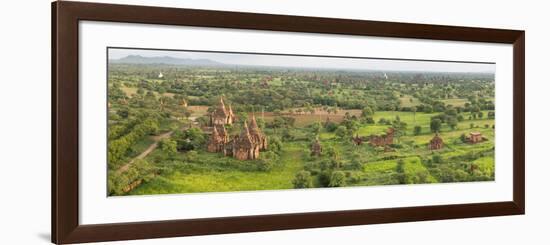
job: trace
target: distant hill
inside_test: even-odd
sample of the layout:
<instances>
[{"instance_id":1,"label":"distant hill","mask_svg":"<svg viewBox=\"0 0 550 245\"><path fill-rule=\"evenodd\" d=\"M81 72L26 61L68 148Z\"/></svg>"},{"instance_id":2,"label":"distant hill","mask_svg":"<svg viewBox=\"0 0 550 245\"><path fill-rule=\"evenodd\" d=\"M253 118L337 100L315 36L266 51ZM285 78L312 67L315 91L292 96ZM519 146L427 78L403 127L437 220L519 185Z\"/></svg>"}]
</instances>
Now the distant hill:
<instances>
[{"instance_id":1,"label":"distant hill","mask_svg":"<svg viewBox=\"0 0 550 245\"><path fill-rule=\"evenodd\" d=\"M223 66L226 64L206 59L198 59L176 58L168 56L150 57L146 57L138 55L131 55L118 59L113 59L109 61L113 63L126 64L163 64L178 65L201 66Z\"/></svg>"}]
</instances>

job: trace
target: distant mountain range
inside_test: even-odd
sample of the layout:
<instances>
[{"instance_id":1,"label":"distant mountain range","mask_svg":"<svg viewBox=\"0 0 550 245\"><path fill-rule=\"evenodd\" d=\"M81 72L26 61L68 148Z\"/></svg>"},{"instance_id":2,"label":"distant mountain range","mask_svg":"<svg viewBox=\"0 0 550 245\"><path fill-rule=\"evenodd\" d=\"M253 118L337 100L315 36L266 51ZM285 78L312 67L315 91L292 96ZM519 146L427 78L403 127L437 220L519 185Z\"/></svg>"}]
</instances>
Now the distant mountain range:
<instances>
[{"instance_id":1,"label":"distant mountain range","mask_svg":"<svg viewBox=\"0 0 550 245\"><path fill-rule=\"evenodd\" d=\"M207 59L196 59L180 58L176 58L168 56L150 57L146 57L138 55L131 55L118 59L112 59L109 61L113 63L126 64L161 64L178 65L201 66L223 66L227 64Z\"/></svg>"}]
</instances>

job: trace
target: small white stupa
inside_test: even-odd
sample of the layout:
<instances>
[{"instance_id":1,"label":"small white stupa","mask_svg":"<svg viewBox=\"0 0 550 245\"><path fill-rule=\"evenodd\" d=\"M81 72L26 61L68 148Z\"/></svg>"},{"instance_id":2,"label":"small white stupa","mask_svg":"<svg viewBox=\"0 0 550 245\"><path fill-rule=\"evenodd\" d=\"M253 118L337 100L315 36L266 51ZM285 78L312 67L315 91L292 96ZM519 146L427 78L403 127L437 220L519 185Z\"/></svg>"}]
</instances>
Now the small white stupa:
<instances>
[{"instance_id":1,"label":"small white stupa","mask_svg":"<svg viewBox=\"0 0 550 245\"><path fill-rule=\"evenodd\" d=\"M159 72L158 78L163 78L163 76L162 72Z\"/></svg>"}]
</instances>

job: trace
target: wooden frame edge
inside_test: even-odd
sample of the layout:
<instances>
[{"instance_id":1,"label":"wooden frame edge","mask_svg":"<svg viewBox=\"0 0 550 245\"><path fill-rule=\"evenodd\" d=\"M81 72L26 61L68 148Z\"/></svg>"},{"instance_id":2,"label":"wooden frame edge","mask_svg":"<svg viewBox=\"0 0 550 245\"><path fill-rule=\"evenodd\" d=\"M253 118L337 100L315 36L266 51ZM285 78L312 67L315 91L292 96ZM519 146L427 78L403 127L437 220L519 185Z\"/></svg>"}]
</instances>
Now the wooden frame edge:
<instances>
[{"instance_id":1,"label":"wooden frame edge","mask_svg":"<svg viewBox=\"0 0 550 245\"><path fill-rule=\"evenodd\" d=\"M497 202L493 203L486 203L430 206L380 209L344 211L269 215L183 220L144 222L91 225L82 225L62 239L62 243L74 243L160 238L220 234L282 230L344 226L421 221L468 218L523 214L521 208L514 202ZM98 241L98 234L102 235Z\"/></svg>"},{"instance_id":2,"label":"wooden frame edge","mask_svg":"<svg viewBox=\"0 0 550 245\"><path fill-rule=\"evenodd\" d=\"M513 156L513 199L523 215L525 212L525 31L520 31L513 43L513 85L514 89L513 96L514 107L513 118L513 141L514 139L513 146L514 151Z\"/></svg>"},{"instance_id":3,"label":"wooden frame edge","mask_svg":"<svg viewBox=\"0 0 550 245\"><path fill-rule=\"evenodd\" d=\"M402 23L259 14L203 10L196 10L62 1L52 3L52 106L52 141L51 172L52 198L51 239L54 244L123 240L260 231L403 222L525 214L525 35L525 31ZM514 74L514 167L513 201L503 202L377 209L233 217L126 223L91 225L79 225L78 216L78 53L78 20L88 20L194 26L283 31L414 38L444 40L493 42L513 44ZM181 21L182 14L190 19ZM244 24L243 19L255 20ZM145 17L137 13L150 13Z\"/></svg>"},{"instance_id":4,"label":"wooden frame edge","mask_svg":"<svg viewBox=\"0 0 550 245\"><path fill-rule=\"evenodd\" d=\"M57 76L56 66L57 58L57 3L53 2L51 5L51 107L51 157L51 226L51 242L57 242L57 208L57 187L56 183L57 179L56 168L56 158L57 154L56 149L57 141L56 143L57 135L57 119L56 121L57 111L56 107L57 101L57 92L56 88Z\"/></svg>"}]
</instances>

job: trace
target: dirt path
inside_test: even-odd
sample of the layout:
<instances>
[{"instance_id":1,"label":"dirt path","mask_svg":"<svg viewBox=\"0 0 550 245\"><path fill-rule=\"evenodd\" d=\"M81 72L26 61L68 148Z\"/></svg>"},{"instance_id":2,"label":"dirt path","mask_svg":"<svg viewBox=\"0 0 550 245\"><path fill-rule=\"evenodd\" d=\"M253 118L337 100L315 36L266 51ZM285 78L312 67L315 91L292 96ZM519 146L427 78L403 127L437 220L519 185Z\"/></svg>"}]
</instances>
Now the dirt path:
<instances>
[{"instance_id":1,"label":"dirt path","mask_svg":"<svg viewBox=\"0 0 550 245\"><path fill-rule=\"evenodd\" d=\"M169 138L174 132L175 131L170 131L151 138L154 140L154 143L150 145L147 149L134 158L129 162L121 167L116 171L119 173L123 173L128 170L131 165L132 164L137 160L142 159L144 158L158 147L160 141L163 139Z\"/></svg>"}]
</instances>

